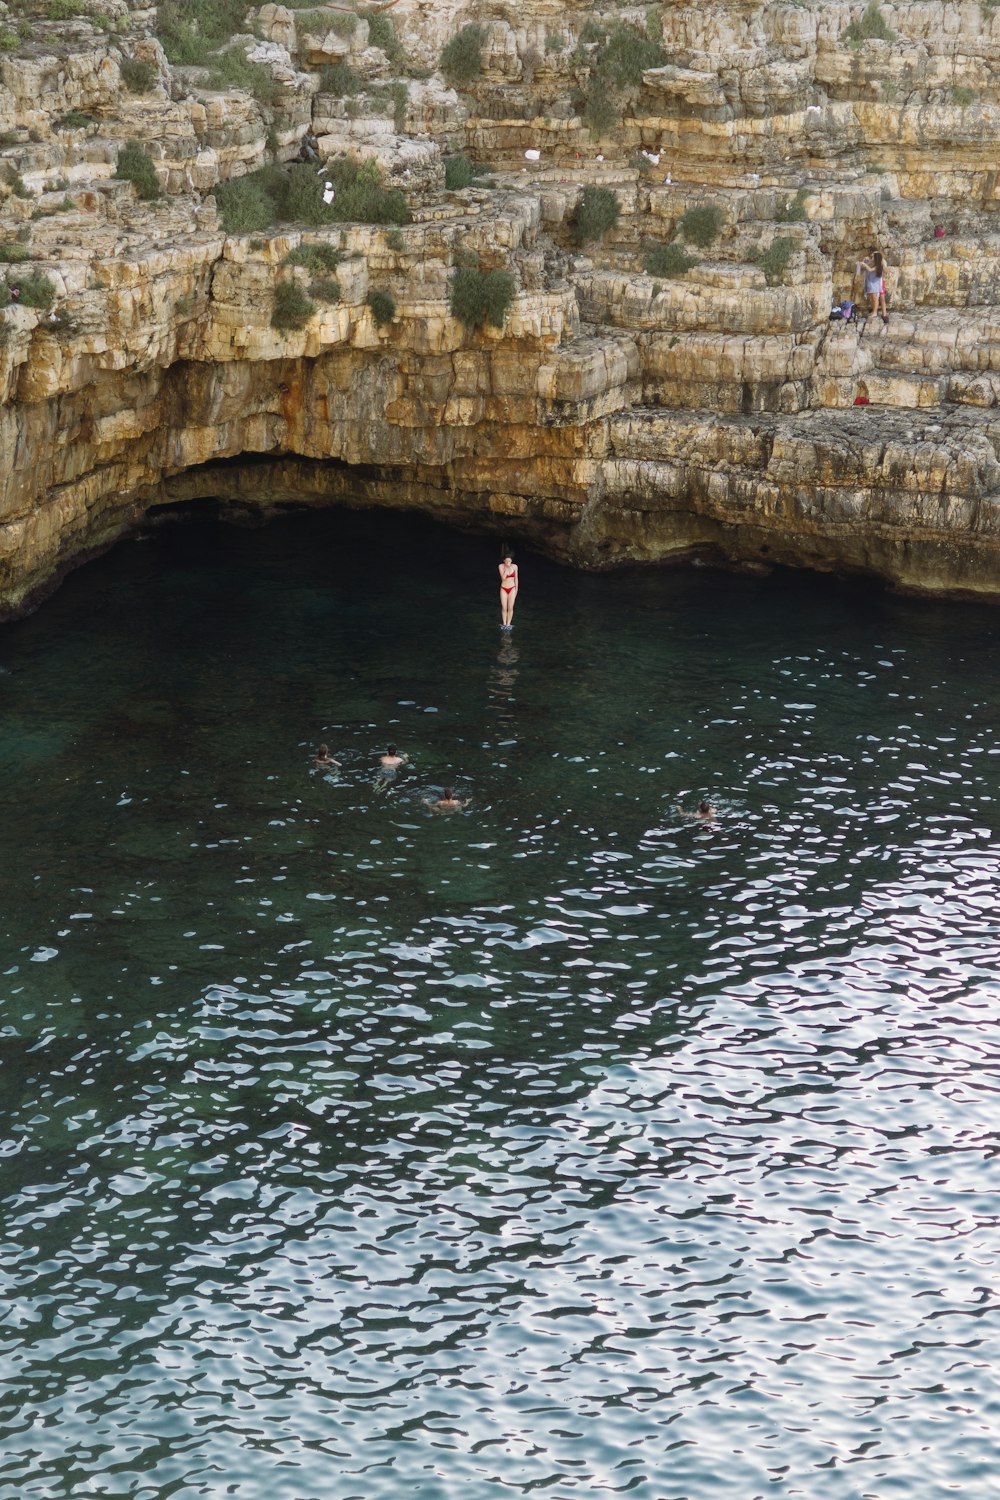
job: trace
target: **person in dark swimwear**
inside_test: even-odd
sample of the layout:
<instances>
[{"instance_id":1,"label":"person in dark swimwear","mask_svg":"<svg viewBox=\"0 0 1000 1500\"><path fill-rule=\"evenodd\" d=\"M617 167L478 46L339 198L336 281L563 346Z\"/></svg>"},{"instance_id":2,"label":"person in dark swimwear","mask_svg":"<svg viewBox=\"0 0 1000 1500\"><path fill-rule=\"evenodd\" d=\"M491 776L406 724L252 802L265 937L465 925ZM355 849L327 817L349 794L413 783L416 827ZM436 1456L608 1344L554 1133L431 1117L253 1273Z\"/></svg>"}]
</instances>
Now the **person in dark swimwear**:
<instances>
[{"instance_id":1,"label":"person in dark swimwear","mask_svg":"<svg viewBox=\"0 0 1000 1500\"><path fill-rule=\"evenodd\" d=\"M518 589L518 570L511 553L505 553L499 565L500 588L501 628L506 630L512 628L512 617Z\"/></svg>"},{"instance_id":2,"label":"person in dark swimwear","mask_svg":"<svg viewBox=\"0 0 1000 1500\"><path fill-rule=\"evenodd\" d=\"M405 754L400 754L394 744L389 744L385 753L379 756L381 769L388 774L393 774L404 765L408 763L409 757Z\"/></svg>"},{"instance_id":3,"label":"person in dark swimwear","mask_svg":"<svg viewBox=\"0 0 1000 1500\"><path fill-rule=\"evenodd\" d=\"M340 763L330 755L328 746L325 744L321 744L317 754L314 759L314 764L316 768L325 769L340 769Z\"/></svg>"},{"instance_id":4,"label":"person in dark swimwear","mask_svg":"<svg viewBox=\"0 0 1000 1500\"><path fill-rule=\"evenodd\" d=\"M471 799L462 800L455 797L452 787L444 787L442 797L438 799L425 799L425 805L431 809L442 812L448 812L461 810L468 806Z\"/></svg>"},{"instance_id":5,"label":"person in dark swimwear","mask_svg":"<svg viewBox=\"0 0 1000 1500\"><path fill-rule=\"evenodd\" d=\"M703 823L710 823L715 821L715 811L713 806L707 799L702 799L694 812L687 812L678 800L677 809L679 815L687 819L699 821Z\"/></svg>"}]
</instances>

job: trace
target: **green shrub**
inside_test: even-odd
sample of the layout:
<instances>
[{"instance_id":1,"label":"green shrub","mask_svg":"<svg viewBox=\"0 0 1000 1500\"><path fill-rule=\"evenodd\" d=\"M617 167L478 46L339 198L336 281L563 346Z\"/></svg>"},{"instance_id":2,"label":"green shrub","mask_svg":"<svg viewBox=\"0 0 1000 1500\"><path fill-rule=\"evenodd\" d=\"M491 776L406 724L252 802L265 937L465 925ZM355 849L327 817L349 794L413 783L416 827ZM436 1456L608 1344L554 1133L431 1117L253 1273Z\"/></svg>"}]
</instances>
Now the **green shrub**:
<instances>
[{"instance_id":1,"label":"green shrub","mask_svg":"<svg viewBox=\"0 0 1000 1500\"><path fill-rule=\"evenodd\" d=\"M781 280L797 247L794 239L788 236L775 238L768 248L754 257L769 283L775 283Z\"/></svg>"},{"instance_id":2,"label":"green shrub","mask_svg":"<svg viewBox=\"0 0 1000 1500\"><path fill-rule=\"evenodd\" d=\"M545 50L546 54L550 54L562 52L566 45L566 39L563 33L550 30L546 32L545 43Z\"/></svg>"},{"instance_id":3,"label":"green shrub","mask_svg":"<svg viewBox=\"0 0 1000 1500\"><path fill-rule=\"evenodd\" d=\"M578 246L600 239L617 225L621 211L621 204L616 194L608 188L590 185L582 191L574 208L570 221L573 241Z\"/></svg>"},{"instance_id":4,"label":"green shrub","mask_svg":"<svg viewBox=\"0 0 1000 1500\"><path fill-rule=\"evenodd\" d=\"M21 43L21 39L16 32L4 30L0 34L0 52L7 53L11 53L16 52Z\"/></svg>"},{"instance_id":5,"label":"green shrub","mask_svg":"<svg viewBox=\"0 0 1000 1500\"><path fill-rule=\"evenodd\" d=\"M242 178L222 184L214 190L225 230L231 233L253 233L275 222L298 222L315 225L349 222L381 224L402 224L411 221L406 197L399 188L386 188L375 162L359 164L342 159L325 162L324 175L319 176L313 164L297 163L287 166L274 162ZM323 202L324 180L332 182L336 193L330 205Z\"/></svg>"},{"instance_id":6,"label":"green shrub","mask_svg":"<svg viewBox=\"0 0 1000 1500\"><path fill-rule=\"evenodd\" d=\"M405 248L405 240L402 234L397 230L388 230L385 235L385 241L386 247L396 253L404 252Z\"/></svg>"},{"instance_id":7,"label":"green shrub","mask_svg":"<svg viewBox=\"0 0 1000 1500\"><path fill-rule=\"evenodd\" d=\"M335 271L341 260L340 252L331 245L324 242L302 243L284 257L283 264L301 266L315 273L331 273Z\"/></svg>"},{"instance_id":8,"label":"green shrub","mask_svg":"<svg viewBox=\"0 0 1000 1500\"><path fill-rule=\"evenodd\" d=\"M0 263L12 263L33 259L33 252L24 246L15 244L0 245Z\"/></svg>"},{"instance_id":9,"label":"green shrub","mask_svg":"<svg viewBox=\"0 0 1000 1500\"><path fill-rule=\"evenodd\" d=\"M305 327L316 312L315 306L295 282L281 282L275 287L271 324L274 328L285 331L298 331Z\"/></svg>"},{"instance_id":10,"label":"green shrub","mask_svg":"<svg viewBox=\"0 0 1000 1500\"><path fill-rule=\"evenodd\" d=\"M390 62L397 66L403 63L406 55L395 28L392 18L385 11L368 9L360 12L362 17L368 21L369 29L369 45L381 49Z\"/></svg>"},{"instance_id":11,"label":"green shrub","mask_svg":"<svg viewBox=\"0 0 1000 1500\"><path fill-rule=\"evenodd\" d=\"M775 221L782 223L798 222L806 219L805 206L811 195L810 190L806 187L800 187L793 198L778 207L775 213Z\"/></svg>"},{"instance_id":12,"label":"green shrub","mask_svg":"<svg viewBox=\"0 0 1000 1500\"><path fill-rule=\"evenodd\" d=\"M619 25L612 30L599 57L598 68L603 80L618 88L639 84L644 71L663 66L667 61L667 56L659 42L650 38L646 33L631 25Z\"/></svg>"},{"instance_id":13,"label":"green shrub","mask_svg":"<svg viewBox=\"0 0 1000 1500\"><path fill-rule=\"evenodd\" d=\"M248 8L247 0L161 0L157 13L156 32L170 61L179 64L204 64L207 53L226 43L243 28Z\"/></svg>"},{"instance_id":14,"label":"green shrub","mask_svg":"<svg viewBox=\"0 0 1000 1500\"><path fill-rule=\"evenodd\" d=\"M222 53L214 60L208 87L217 88L239 88L249 93L260 103L270 106L276 103L282 92L281 86L276 82L268 68L262 64L250 61L244 52L237 48Z\"/></svg>"},{"instance_id":15,"label":"green shrub","mask_svg":"<svg viewBox=\"0 0 1000 1500\"><path fill-rule=\"evenodd\" d=\"M648 274L657 278L674 279L683 275L699 262L697 257L689 255L679 243L649 245L645 248L643 256L644 267Z\"/></svg>"},{"instance_id":16,"label":"green shrub","mask_svg":"<svg viewBox=\"0 0 1000 1500\"><path fill-rule=\"evenodd\" d=\"M309 296L325 303L334 304L340 302L341 290L339 283L335 277L321 277L312 281L309 288Z\"/></svg>"},{"instance_id":17,"label":"green shrub","mask_svg":"<svg viewBox=\"0 0 1000 1500\"><path fill-rule=\"evenodd\" d=\"M477 175L477 169L474 163L463 154L457 154L445 159L445 188L451 191L462 190L470 186Z\"/></svg>"},{"instance_id":18,"label":"green shrub","mask_svg":"<svg viewBox=\"0 0 1000 1500\"><path fill-rule=\"evenodd\" d=\"M514 296L514 281L509 273L497 270L483 273L476 265L457 265L453 277L450 304L451 313L468 328L474 329L487 320L495 327L502 328L507 311Z\"/></svg>"},{"instance_id":19,"label":"green shrub","mask_svg":"<svg viewBox=\"0 0 1000 1500\"><path fill-rule=\"evenodd\" d=\"M407 111L409 99L409 93L408 86L399 80L391 86L391 94L393 106L393 118L394 128L397 134L402 134L405 128Z\"/></svg>"},{"instance_id":20,"label":"green shrub","mask_svg":"<svg viewBox=\"0 0 1000 1500\"><path fill-rule=\"evenodd\" d=\"M11 162L4 162L2 172L3 179L15 196L22 199L28 199L33 195Z\"/></svg>"},{"instance_id":21,"label":"green shrub","mask_svg":"<svg viewBox=\"0 0 1000 1500\"><path fill-rule=\"evenodd\" d=\"M362 86L361 81L348 63L341 61L336 63L326 65L320 72L320 92L338 98L343 98L356 95L361 91Z\"/></svg>"},{"instance_id":22,"label":"green shrub","mask_svg":"<svg viewBox=\"0 0 1000 1500\"><path fill-rule=\"evenodd\" d=\"M966 107L970 106L976 102L977 95L974 90L961 86L954 86L951 92L952 102L958 106L962 107Z\"/></svg>"},{"instance_id":23,"label":"green shrub","mask_svg":"<svg viewBox=\"0 0 1000 1500\"><path fill-rule=\"evenodd\" d=\"M223 229L229 234L250 234L266 227L275 220L273 203L262 187L245 177L220 183L214 191Z\"/></svg>"},{"instance_id":24,"label":"green shrub","mask_svg":"<svg viewBox=\"0 0 1000 1500\"><path fill-rule=\"evenodd\" d=\"M123 83L129 92L138 95L144 95L152 91L158 80L158 73L151 63L131 57L124 57L120 63L120 75Z\"/></svg>"},{"instance_id":25,"label":"green shrub","mask_svg":"<svg viewBox=\"0 0 1000 1500\"><path fill-rule=\"evenodd\" d=\"M129 181L133 184L140 199L151 201L161 197L161 192L152 159L138 142L133 140L127 143L119 153L115 176Z\"/></svg>"},{"instance_id":26,"label":"green shrub","mask_svg":"<svg viewBox=\"0 0 1000 1500\"><path fill-rule=\"evenodd\" d=\"M45 18L54 21L67 20L86 13L86 6L75 0L48 0Z\"/></svg>"},{"instance_id":27,"label":"green shrub","mask_svg":"<svg viewBox=\"0 0 1000 1500\"><path fill-rule=\"evenodd\" d=\"M703 249L710 247L721 233L725 220L722 208L713 202L689 207L680 219L680 229L685 239Z\"/></svg>"},{"instance_id":28,"label":"green shrub","mask_svg":"<svg viewBox=\"0 0 1000 1500\"><path fill-rule=\"evenodd\" d=\"M46 311L51 308L55 299L56 289L51 279L42 271L32 271L12 283L20 289L19 301L22 305ZM8 273L8 285L10 285L10 278Z\"/></svg>"},{"instance_id":29,"label":"green shrub","mask_svg":"<svg viewBox=\"0 0 1000 1500\"><path fill-rule=\"evenodd\" d=\"M487 34L484 27L478 23L472 22L466 24L443 48L440 60L440 68L446 79L454 87L461 87L470 83L479 76L482 70L482 50Z\"/></svg>"},{"instance_id":30,"label":"green shrub","mask_svg":"<svg viewBox=\"0 0 1000 1500\"><path fill-rule=\"evenodd\" d=\"M374 289L368 292L366 300L377 325L382 326L391 322L396 314L396 305L393 297L388 291L381 289Z\"/></svg>"},{"instance_id":31,"label":"green shrub","mask_svg":"<svg viewBox=\"0 0 1000 1500\"><path fill-rule=\"evenodd\" d=\"M621 120L624 110L624 94L635 89L647 69L664 65L668 59L659 41L635 25L616 24L609 32L595 22L589 20L579 36L582 44L597 44L593 54L578 48L577 62L590 65L590 79L585 91L577 95L574 104L594 136L601 136Z\"/></svg>"},{"instance_id":32,"label":"green shrub","mask_svg":"<svg viewBox=\"0 0 1000 1500\"><path fill-rule=\"evenodd\" d=\"M79 110L72 110L58 119L55 123L57 129L73 130L85 128L94 122L93 117Z\"/></svg>"},{"instance_id":33,"label":"green shrub","mask_svg":"<svg viewBox=\"0 0 1000 1500\"><path fill-rule=\"evenodd\" d=\"M878 39L888 41L896 41L896 34L888 25L882 15L876 0L871 0L862 18L849 24L842 33L842 38L853 45L859 45L869 39Z\"/></svg>"}]
</instances>

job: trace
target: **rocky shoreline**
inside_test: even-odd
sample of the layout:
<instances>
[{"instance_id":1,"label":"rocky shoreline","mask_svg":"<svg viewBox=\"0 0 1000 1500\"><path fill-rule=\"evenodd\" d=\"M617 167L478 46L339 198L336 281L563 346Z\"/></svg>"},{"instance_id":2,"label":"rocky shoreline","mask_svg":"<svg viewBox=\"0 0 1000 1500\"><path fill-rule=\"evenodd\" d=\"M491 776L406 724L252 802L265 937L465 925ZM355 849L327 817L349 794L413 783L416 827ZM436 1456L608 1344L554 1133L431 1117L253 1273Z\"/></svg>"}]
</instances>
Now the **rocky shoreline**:
<instances>
[{"instance_id":1,"label":"rocky shoreline","mask_svg":"<svg viewBox=\"0 0 1000 1500\"><path fill-rule=\"evenodd\" d=\"M346 7L248 9L225 46L249 72L167 60L180 35L167 13L101 0L53 20L54 0L41 0L0 22L0 391L0 613L29 608L66 569L138 525L150 509L208 496L263 512L280 503L375 505L419 510L464 527L500 531L586 569L699 555L737 566L783 565L866 574L911 591L985 599L1000 594L1000 316L994 310L1000 243L992 141L1000 116L1000 12L970 4L830 5L792 4L552 10L543 2L430 6L411 0L345 17ZM408 204L395 223L279 222L243 232L225 226L217 188L315 153L317 163L351 163ZM890 323L833 324L829 308L851 290L856 260L877 239L889 259ZM511 278L500 326L455 314L455 277L464 265ZM617 222L581 241L580 194L593 187L616 200ZM475 75L449 83L448 45L469 26L479 34ZM154 181L118 176L126 146L150 160ZM290 327L275 315L282 286L308 310ZM326 247L336 276L315 279L316 247ZM466 186L448 188L456 160L477 169Z\"/></svg>"}]
</instances>

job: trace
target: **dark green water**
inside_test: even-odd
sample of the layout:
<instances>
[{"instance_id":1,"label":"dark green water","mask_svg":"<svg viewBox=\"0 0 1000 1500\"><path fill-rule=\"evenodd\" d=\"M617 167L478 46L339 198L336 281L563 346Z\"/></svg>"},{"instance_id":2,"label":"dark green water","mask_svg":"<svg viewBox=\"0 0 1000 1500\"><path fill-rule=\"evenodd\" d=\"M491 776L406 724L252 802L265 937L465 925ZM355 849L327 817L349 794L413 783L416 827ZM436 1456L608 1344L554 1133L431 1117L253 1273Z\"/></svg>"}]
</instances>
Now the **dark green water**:
<instances>
[{"instance_id":1,"label":"dark green water","mask_svg":"<svg viewBox=\"0 0 1000 1500\"><path fill-rule=\"evenodd\" d=\"M34 617L0 631L2 1098L0 1102L0 1495L6 1500L88 1496L332 1500L635 1496L635 1500L994 1496L998 1447L1000 872L1000 614L902 602L813 580L752 582L704 571L580 578L525 555L514 635L499 635L495 547L399 520L326 515L248 532L196 527L126 546L76 575ZM680 820L673 799L709 792L721 811L712 829ZM386 789L373 772L388 739L412 756L411 771ZM450 782L472 803L462 815L434 815L421 800ZM344 763L335 776L311 768L321 739Z\"/></svg>"}]
</instances>

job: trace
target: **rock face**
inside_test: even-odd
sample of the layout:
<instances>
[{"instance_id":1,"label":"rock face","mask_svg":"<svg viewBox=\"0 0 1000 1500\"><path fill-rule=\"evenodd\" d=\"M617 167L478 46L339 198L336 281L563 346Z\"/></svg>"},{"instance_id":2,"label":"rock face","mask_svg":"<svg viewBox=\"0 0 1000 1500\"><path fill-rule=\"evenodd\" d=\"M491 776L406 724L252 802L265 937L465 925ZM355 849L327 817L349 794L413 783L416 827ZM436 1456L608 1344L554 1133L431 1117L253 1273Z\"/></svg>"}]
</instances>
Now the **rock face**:
<instances>
[{"instance_id":1,"label":"rock face","mask_svg":"<svg viewBox=\"0 0 1000 1500\"><path fill-rule=\"evenodd\" d=\"M719 3L634 10L401 0L380 13L262 7L229 46L248 58L250 93L215 73L213 58L173 65L154 34L155 14L108 0L105 21L35 22L0 54L0 426L0 612L23 609L65 569L164 506L209 495L254 510L290 502L408 507L533 543L584 568L699 554L739 565L781 564L870 573L912 590L1000 596L1000 233L994 135L1000 119L1000 10L926 0L892 6ZM305 142L315 169L344 158L407 193L411 221L401 225L286 223L252 234L224 233L213 189L267 163L294 160ZM515 282L503 326L466 326L450 310L456 267L472 261ZM858 258L877 242L887 257L890 321L830 322L830 305L851 294ZM303 327L274 327L276 288L316 289L315 273L294 261L303 244L337 249L336 300L315 295ZM457 91L438 70L442 48L469 22L479 24L480 67ZM614 193L621 216L601 237L580 244L579 195L589 186ZM143 143L163 196L144 200L116 171L125 142ZM446 190L444 159L460 151L489 170L464 191Z\"/></svg>"}]
</instances>

